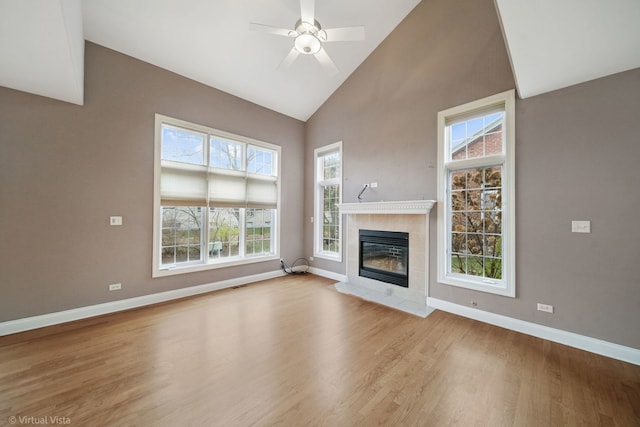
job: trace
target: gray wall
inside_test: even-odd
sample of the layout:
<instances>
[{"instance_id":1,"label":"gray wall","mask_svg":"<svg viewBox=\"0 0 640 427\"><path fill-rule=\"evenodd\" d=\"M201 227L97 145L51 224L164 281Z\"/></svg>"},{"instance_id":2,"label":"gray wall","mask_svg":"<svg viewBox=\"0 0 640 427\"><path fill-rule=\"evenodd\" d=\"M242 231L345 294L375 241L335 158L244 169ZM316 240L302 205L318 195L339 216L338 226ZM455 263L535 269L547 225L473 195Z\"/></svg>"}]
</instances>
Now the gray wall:
<instances>
[{"instance_id":1,"label":"gray wall","mask_svg":"<svg viewBox=\"0 0 640 427\"><path fill-rule=\"evenodd\" d=\"M302 196L304 123L91 43L86 44L85 105L81 107L0 87L0 321L4 321L233 278L278 270L279 262L269 262L151 280L153 179L154 115L159 113L265 141L282 146L282 256L292 261L302 252L302 207L299 201ZM123 215L124 227L109 227L109 215ZM124 285L120 292L108 292L106 285L118 282Z\"/></svg>"},{"instance_id":2,"label":"gray wall","mask_svg":"<svg viewBox=\"0 0 640 427\"><path fill-rule=\"evenodd\" d=\"M640 153L640 70L632 71L516 102L517 299L507 298L439 284L436 275L436 211L431 212L430 296L466 306L476 300L480 309L640 349L640 333L636 326L640 320L640 274L635 266L640 235L635 226L640 206L636 169ZM312 255L312 229L308 218L313 215L312 149L341 139L344 143L344 202L354 202L364 183L378 181L379 187L366 193L366 200L436 199L436 116L438 111L516 87L492 0L424 0L306 124L305 254ZM592 234L571 234L571 219L592 220ZM345 264L316 259L313 266L338 273L345 273ZM536 311L536 302L555 305L554 315Z\"/></svg>"}]
</instances>

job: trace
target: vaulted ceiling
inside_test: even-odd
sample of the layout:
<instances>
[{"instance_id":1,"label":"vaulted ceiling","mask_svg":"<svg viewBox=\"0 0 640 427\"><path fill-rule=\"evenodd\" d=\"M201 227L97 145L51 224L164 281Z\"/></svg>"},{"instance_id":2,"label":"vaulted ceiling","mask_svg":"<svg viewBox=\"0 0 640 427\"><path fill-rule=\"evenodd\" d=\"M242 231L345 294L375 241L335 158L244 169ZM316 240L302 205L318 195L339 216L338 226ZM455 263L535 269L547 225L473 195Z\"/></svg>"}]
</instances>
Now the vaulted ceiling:
<instances>
[{"instance_id":1,"label":"vaulted ceiling","mask_svg":"<svg viewBox=\"0 0 640 427\"><path fill-rule=\"evenodd\" d=\"M292 48L292 38L252 31L249 24L253 22L292 29L300 16L300 0L263 0L256 2L227 0L0 0L0 86L6 87L78 104L83 104L84 71L83 42L88 40L163 68L305 122L421 0L372 1L368 0L315 0L315 18L325 28L365 26L365 41L324 43L324 47L338 69L337 74L329 74L312 55L300 55L288 69L278 69L279 64ZM495 0L520 97L525 98L627 70L640 67L640 0L572 0L554 1Z\"/></svg>"}]
</instances>

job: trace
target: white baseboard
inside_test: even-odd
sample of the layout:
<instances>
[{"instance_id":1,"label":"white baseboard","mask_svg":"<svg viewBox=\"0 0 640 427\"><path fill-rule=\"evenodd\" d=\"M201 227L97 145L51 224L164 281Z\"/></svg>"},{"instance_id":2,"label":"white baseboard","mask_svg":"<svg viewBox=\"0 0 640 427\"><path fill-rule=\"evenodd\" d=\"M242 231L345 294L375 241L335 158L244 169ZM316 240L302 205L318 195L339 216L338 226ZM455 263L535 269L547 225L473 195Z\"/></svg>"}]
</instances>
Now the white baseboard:
<instances>
[{"instance_id":1,"label":"white baseboard","mask_svg":"<svg viewBox=\"0 0 640 427\"><path fill-rule=\"evenodd\" d=\"M335 280L339 282L345 282L347 279L346 275L333 272L313 267L310 267L308 271L310 273L320 276Z\"/></svg>"},{"instance_id":2,"label":"white baseboard","mask_svg":"<svg viewBox=\"0 0 640 427\"><path fill-rule=\"evenodd\" d=\"M427 306L486 323L569 346L630 363L640 366L640 350L605 341L550 327L468 307L435 298L427 297Z\"/></svg>"},{"instance_id":3,"label":"white baseboard","mask_svg":"<svg viewBox=\"0 0 640 427\"><path fill-rule=\"evenodd\" d=\"M110 302L52 313L14 320L0 323L0 336L12 334L68 322L126 310L173 300L255 282L285 275L280 269L276 271L248 276L163 292L127 299Z\"/></svg>"}]
</instances>

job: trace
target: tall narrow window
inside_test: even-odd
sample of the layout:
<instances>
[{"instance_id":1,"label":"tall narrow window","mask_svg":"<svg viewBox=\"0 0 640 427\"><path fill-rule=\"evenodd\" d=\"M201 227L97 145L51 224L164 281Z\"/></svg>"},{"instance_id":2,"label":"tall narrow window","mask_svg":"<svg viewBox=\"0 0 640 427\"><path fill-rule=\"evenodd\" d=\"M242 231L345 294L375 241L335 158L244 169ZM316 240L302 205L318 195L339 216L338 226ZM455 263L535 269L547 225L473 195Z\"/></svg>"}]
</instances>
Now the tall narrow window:
<instances>
[{"instance_id":1,"label":"tall narrow window","mask_svg":"<svg viewBox=\"0 0 640 427\"><path fill-rule=\"evenodd\" d=\"M278 258L277 219L280 183L278 161L280 150L277 146L156 114L156 130L154 212L154 248L153 271L154 277Z\"/></svg>"},{"instance_id":2,"label":"tall narrow window","mask_svg":"<svg viewBox=\"0 0 640 427\"><path fill-rule=\"evenodd\" d=\"M341 217L337 205L341 203L342 189L342 143L337 143L314 150L315 164L315 209L314 256L333 260L341 261L342 243Z\"/></svg>"},{"instance_id":3,"label":"tall narrow window","mask_svg":"<svg viewBox=\"0 0 640 427\"><path fill-rule=\"evenodd\" d=\"M514 140L514 90L493 96L438 113L438 203L438 280L442 283L508 296L515 296L515 267Z\"/></svg>"}]
</instances>

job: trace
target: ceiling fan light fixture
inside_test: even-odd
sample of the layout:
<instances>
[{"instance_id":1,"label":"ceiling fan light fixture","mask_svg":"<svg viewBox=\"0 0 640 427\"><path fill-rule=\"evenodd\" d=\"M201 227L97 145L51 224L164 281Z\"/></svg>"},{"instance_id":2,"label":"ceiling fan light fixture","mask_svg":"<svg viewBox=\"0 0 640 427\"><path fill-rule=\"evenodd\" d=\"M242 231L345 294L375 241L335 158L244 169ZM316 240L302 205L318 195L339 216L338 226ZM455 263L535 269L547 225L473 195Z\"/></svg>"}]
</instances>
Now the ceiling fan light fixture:
<instances>
[{"instance_id":1,"label":"ceiling fan light fixture","mask_svg":"<svg viewBox=\"0 0 640 427\"><path fill-rule=\"evenodd\" d=\"M319 52L322 46L320 40L311 34L305 33L300 35L296 37L294 44L297 51L303 54L310 55Z\"/></svg>"},{"instance_id":2,"label":"ceiling fan light fixture","mask_svg":"<svg viewBox=\"0 0 640 427\"><path fill-rule=\"evenodd\" d=\"M315 0L300 0L301 17L296 22L293 30L284 28L261 24L251 23L251 28L267 33L294 38L293 46L278 67L279 70L285 69L291 65L300 54L313 55L322 66L331 75L338 74L338 69L322 45L324 42L349 41L364 40L364 27L351 27L323 29L320 24L315 18Z\"/></svg>"}]
</instances>

